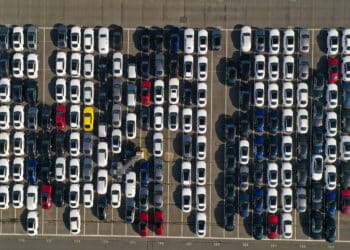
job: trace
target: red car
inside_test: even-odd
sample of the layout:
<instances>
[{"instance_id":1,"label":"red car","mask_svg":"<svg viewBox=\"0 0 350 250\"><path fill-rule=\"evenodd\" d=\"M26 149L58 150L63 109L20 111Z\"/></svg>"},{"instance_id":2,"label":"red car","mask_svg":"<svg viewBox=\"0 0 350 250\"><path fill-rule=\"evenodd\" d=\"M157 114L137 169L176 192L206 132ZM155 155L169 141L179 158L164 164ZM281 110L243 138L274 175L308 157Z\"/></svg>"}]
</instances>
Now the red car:
<instances>
[{"instance_id":1,"label":"red car","mask_svg":"<svg viewBox=\"0 0 350 250\"><path fill-rule=\"evenodd\" d=\"M342 213L345 214L350 214L350 190L343 190L341 191L342 209Z\"/></svg>"},{"instance_id":2,"label":"red car","mask_svg":"<svg viewBox=\"0 0 350 250\"><path fill-rule=\"evenodd\" d=\"M278 235L278 217L274 215L269 215L267 220L268 224L267 228L268 238L271 239L276 239Z\"/></svg>"},{"instance_id":3,"label":"red car","mask_svg":"<svg viewBox=\"0 0 350 250\"><path fill-rule=\"evenodd\" d=\"M56 128L59 130L64 130L66 126L66 106L62 105L58 105L56 108Z\"/></svg>"},{"instance_id":4,"label":"red car","mask_svg":"<svg viewBox=\"0 0 350 250\"><path fill-rule=\"evenodd\" d=\"M339 73L339 62L337 58L329 58L328 61L328 79L329 83L336 83L338 81Z\"/></svg>"},{"instance_id":5,"label":"red car","mask_svg":"<svg viewBox=\"0 0 350 250\"><path fill-rule=\"evenodd\" d=\"M141 85L141 95L142 105L145 106L149 106L151 103L151 82L149 81L143 81Z\"/></svg>"},{"instance_id":6,"label":"red car","mask_svg":"<svg viewBox=\"0 0 350 250\"><path fill-rule=\"evenodd\" d=\"M148 225L149 217L147 212L141 212L139 219L139 232L141 236L148 236Z\"/></svg>"},{"instance_id":7,"label":"red car","mask_svg":"<svg viewBox=\"0 0 350 250\"><path fill-rule=\"evenodd\" d=\"M41 192L42 202L41 202L43 210L44 209L50 209L52 206L52 188L51 184L44 184L42 187Z\"/></svg>"},{"instance_id":8,"label":"red car","mask_svg":"<svg viewBox=\"0 0 350 250\"><path fill-rule=\"evenodd\" d=\"M154 230L157 236L158 235L163 235L164 233L164 216L163 211L157 209L155 210L154 219Z\"/></svg>"}]
</instances>

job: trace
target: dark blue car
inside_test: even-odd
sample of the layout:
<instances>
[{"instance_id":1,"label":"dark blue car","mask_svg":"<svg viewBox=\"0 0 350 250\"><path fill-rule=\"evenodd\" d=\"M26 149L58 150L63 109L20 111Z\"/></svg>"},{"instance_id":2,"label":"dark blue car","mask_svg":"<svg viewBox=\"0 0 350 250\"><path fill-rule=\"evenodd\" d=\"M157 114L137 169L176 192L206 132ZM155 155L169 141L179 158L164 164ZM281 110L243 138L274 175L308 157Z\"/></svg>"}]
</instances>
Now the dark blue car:
<instances>
[{"instance_id":1,"label":"dark blue car","mask_svg":"<svg viewBox=\"0 0 350 250\"><path fill-rule=\"evenodd\" d=\"M269 160L277 160L278 152L278 140L276 136L270 136L268 144L268 154Z\"/></svg>"},{"instance_id":2,"label":"dark blue car","mask_svg":"<svg viewBox=\"0 0 350 250\"><path fill-rule=\"evenodd\" d=\"M256 132L264 132L264 130L265 110L263 109L256 109L255 111L254 128Z\"/></svg>"},{"instance_id":3,"label":"dark blue car","mask_svg":"<svg viewBox=\"0 0 350 250\"><path fill-rule=\"evenodd\" d=\"M313 154L322 154L323 152L324 143L323 134L323 130L320 128L314 128L313 131Z\"/></svg>"},{"instance_id":4,"label":"dark blue car","mask_svg":"<svg viewBox=\"0 0 350 250\"><path fill-rule=\"evenodd\" d=\"M262 136L255 136L254 150L255 158L256 161L263 161L264 157L264 137Z\"/></svg>"},{"instance_id":5,"label":"dark blue car","mask_svg":"<svg viewBox=\"0 0 350 250\"><path fill-rule=\"evenodd\" d=\"M140 182L142 187L147 187L149 183L149 173L150 163L147 161L145 161L141 163L140 168Z\"/></svg>"},{"instance_id":6,"label":"dark blue car","mask_svg":"<svg viewBox=\"0 0 350 250\"><path fill-rule=\"evenodd\" d=\"M278 132L279 128L279 115L277 110L270 110L269 114L268 123L268 128L270 133L272 134L276 134Z\"/></svg>"},{"instance_id":7,"label":"dark blue car","mask_svg":"<svg viewBox=\"0 0 350 250\"><path fill-rule=\"evenodd\" d=\"M170 49L171 53L177 53L179 50L180 31L180 29L176 27L173 27L170 31Z\"/></svg>"},{"instance_id":8,"label":"dark blue car","mask_svg":"<svg viewBox=\"0 0 350 250\"><path fill-rule=\"evenodd\" d=\"M34 159L30 159L27 164L27 179L30 185L35 185L37 181L37 175L38 161Z\"/></svg>"},{"instance_id":9,"label":"dark blue car","mask_svg":"<svg viewBox=\"0 0 350 250\"><path fill-rule=\"evenodd\" d=\"M249 194L246 192L240 192L239 203L239 212L241 217L246 218L249 216L249 200L250 202Z\"/></svg>"},{"instance_id":10,"label":"dark blue car","mask_svg":"<svg viewBox=\"0 0 350 250\"><path fill-rule=\"evenodd\" d=\"M337 201L337 195L336 191L331 191L326 194L326 214L329 216L334 217L336 213Z\"/></svg>"},{"instance_id":11,"label":"dark blue car","mask_svg":"<svg viewBox=\"0 0 350 250\"><path fill-rule=\"evenodd\" d=\"M254 213L259 214L261 214L263 211L263 207L264 193L263 189L259 188L255 188L253 194L253 205Z\"/></svg>"},{"instance_id":12,"label":"dark blue car","mask_svg":"<svg viewBox=\"0 0 350 250\"><path fill-rule=\"evenodd\" d=\"M264 232L264 220L262 215L254 214L253 221L253 235L255 239L260 240L263 238Z\"/></svg>"}]
</instances>

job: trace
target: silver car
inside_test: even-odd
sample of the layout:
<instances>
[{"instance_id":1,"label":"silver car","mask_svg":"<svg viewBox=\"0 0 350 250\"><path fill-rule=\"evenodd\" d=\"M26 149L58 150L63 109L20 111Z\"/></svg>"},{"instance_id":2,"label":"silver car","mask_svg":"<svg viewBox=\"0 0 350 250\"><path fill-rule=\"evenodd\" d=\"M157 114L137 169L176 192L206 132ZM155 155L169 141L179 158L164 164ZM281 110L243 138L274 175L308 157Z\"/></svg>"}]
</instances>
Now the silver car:
<instances>
[{"instance_id":1,"label":"silver car","mask_svg":"<svg viewBox=\"0 0 350 250\"><path fill-rule=\"evenodd\" d=\"M300 56L299 59L299 79L304 80L308 80L309 76L309 64L308 60L306 56Z\"/></svg>"},{"instance_id":2,"label":"silver car","mask_svg":"<svg viewBox=\"0 0 350 250\"><path fill-rule=\"evenodd\" d=\"M32 131L33 131L37 130L38 118L38 108L36 107L31 107L28 109L27 124L27 128Z\"/></svg>"},{"instance_id":3,"label":"silver car","mask_svg":"<svg viewBox=\"0 0 350 250\"><path fill-rule=\"evenodd\" d=\"M113 128L120 128L121 126L122 116L122 112L121 105L119 104L114 104L112 108L112 122Z\"/></svg>"},{"instance_id":4,"label":"silver car","mask_svg":"<svg viewBox=\"0 0 350 250\"><path fill-rule=\"evenodd\" d=\"M143 211L147 212L148 210L149 196L149 192L148 188L141 187L143 188L140 189L139 196L139 207L141 211Z\"/></svg>"},{"instance_id":5,"label":"silver car","mask_svg":"<svg viewBox=\"0 0 350 250\"><path fill-rule=\"evenodd\" d=\"M164 75L164 55L159 53L158 52L155 56L155 75L158 77L163 77Z\"/></svg>"},{"instance_id":6,"label":"silver car","mask_svg":"<svg viewBox=\"0 0 350 250\"><path fill-rule=\"evenodd\" d=\"M191 158L192 156L192 137L190 135L184 134L183 137L183 157L187 158Z\"/></svg>"},{"instance_id":7,"label":"silver car","mask_svg":"<svg viewBox=\"0 0 350 250\"><path fill-rule=\"evenodd\" d=\"M162 184L157 184L155 185L154 186L154 198L153 203L154 201L154 207L157 209L161 209L163 206L163 188Z\"/></svg>"},{"instance_id":8,"label":"silver car","mask_svg":"<svg viewBox=\"0 0 350 250\"><path fill-rule=\"evenodd\" d=\"M88 157L84 158L83 167L83 178L84 182L91 182L93 178L93 162L91 158L86 158Z\"/></svg>"},{"instance_id":9,"label":"silver car","mask_svg":"<svg viewBox=\"0 0 350 250\"><path fill-rule=\"evenodd\" d=\"M84 155L89 156L93 155L92 154L93 146L93 137L92 133L84 133L83 140L83 151Z\"/></svg>"},{"instance_id":10,"label":"silver car","mask_svg":"<svg viewBox=\"0 0 350 250\"><path fill-rule=\"evenodd\" d=\"M116 104L117 104L121 103L122 99L122 81L119 79L114 79L113 82L113 103Z\"/></svg>"},{"instance_id":11,"label":"silver car","mask_svg":"<svg viewBox=\"0 0 350 250\"><path fill-rule=\"evenodd\" d=\"M310 49L310 34L309 30L305 29L301 29L300 31L299 48L300 52L304 53L308 53Z\"/></svg>"},{"instance_id":12,"label":"silver car","mask_svg":"<svg viewBox=\"0 0 350 250\"><path fill-rule=\"evenodd\" d=\"M154 179L157 183L161 183L163 180L163 162L162 158L155 157L154 160Z\"/></svg>"},{"instance_id":13,"label":"silver car","mask_svg":"<svg viewBox=\"0 0 350 250\"><path fill-rule=\"evenodd\" d=\"M37 48L37 27L36 27L32 25L27 28L27 48L30 50L36 50Z\"/></svg>"}]
</instances>

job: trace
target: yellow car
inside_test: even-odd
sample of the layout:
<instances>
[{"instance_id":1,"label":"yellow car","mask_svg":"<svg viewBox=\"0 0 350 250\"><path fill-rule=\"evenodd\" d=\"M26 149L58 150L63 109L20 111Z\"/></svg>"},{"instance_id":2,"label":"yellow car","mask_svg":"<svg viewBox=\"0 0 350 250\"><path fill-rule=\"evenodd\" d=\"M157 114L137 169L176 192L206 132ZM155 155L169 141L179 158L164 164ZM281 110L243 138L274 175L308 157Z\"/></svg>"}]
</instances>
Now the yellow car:
<instances>
[{"instance_id":1,"label":"yellow car","mask_svg":"<svg viewBox=\"0 0 350 250\"><path fill-rule=\"evenodd\" d=\"M89 132L93 131L94 125L94 108L92 107L85 107L83 113L83 119L84 127L84 131Z\"/></svg>"}]
</instances>

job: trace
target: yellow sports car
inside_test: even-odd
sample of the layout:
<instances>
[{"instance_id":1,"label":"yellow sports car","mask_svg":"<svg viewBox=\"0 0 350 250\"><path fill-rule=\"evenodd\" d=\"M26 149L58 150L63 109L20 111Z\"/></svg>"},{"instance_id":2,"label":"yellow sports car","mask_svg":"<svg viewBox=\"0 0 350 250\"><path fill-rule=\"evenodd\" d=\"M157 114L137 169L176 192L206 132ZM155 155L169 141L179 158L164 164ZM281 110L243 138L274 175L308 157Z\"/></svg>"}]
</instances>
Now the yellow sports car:
<instances>
[{"instance_id":1,"label":"yellow sports car","mask_svg":"<svg viewBox=\"0 0 350 250\"><path fill-rule=\"evenodd\" d=\"M84 131L89 132L93 131L94 125L94 108L92 107L85 107L84 110L83 115Z\"/></svg>"}]
</instances>

